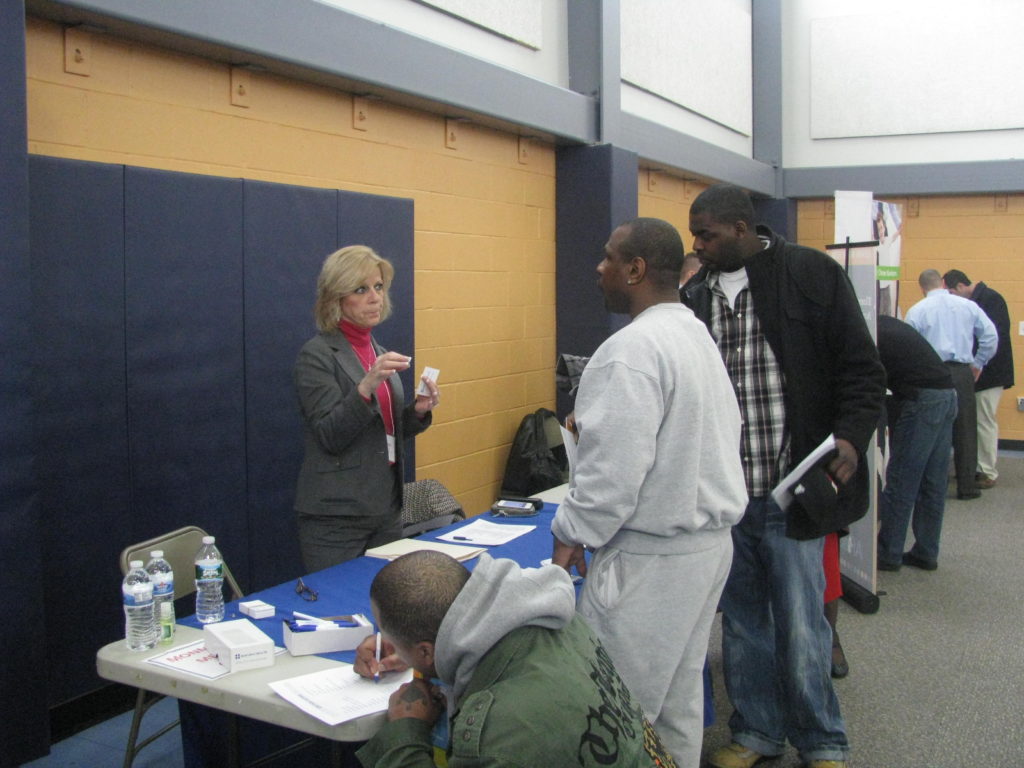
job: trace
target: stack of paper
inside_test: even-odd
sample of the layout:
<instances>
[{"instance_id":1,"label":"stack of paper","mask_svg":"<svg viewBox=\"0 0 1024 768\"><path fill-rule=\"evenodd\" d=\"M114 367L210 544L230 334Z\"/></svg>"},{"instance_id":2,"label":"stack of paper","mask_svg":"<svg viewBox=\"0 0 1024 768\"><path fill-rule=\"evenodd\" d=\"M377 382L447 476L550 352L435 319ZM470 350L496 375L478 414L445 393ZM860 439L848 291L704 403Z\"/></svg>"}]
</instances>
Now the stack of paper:
<instances>
[{"instance_id":1,"label":"stack of paper","mask_svg":"<svg viewBox=\"0 0 1024 768\"><path fill-rule=\"evenodd\" d=\"M303 711L332 726L349 720L387 710L390 695L402 684L412 679L411 672L383 675L379 684L359 676L350 664L340 664L337 668L312 673L268 684L280 696Z\"/></svg>"},{"instance_id":2,"label":"stack of paper","mask_svg":"<svg viewBox=\"0 0 1024 768\"><path fill-rule=\"evenodd\" d=\"M484 545L491 546L504 544L534 530L537 526L531 525L513 525L493 523L485 520L477 519L471 523L438 537L444 541L463 542L474 545Z\"/></svg>"},{"instance_id":3,"label":"stack of paper","mask_svg":"<svg viewBox=\"0 0 1024 768\"><path fill-rule=\"evenodd\" d=\"M424 550L429 550L441 552L461 562L467 561L478 556L486 550L482 547L473 547L448 544L436 541L413 538L411 539L402 539L370 549L365 552L366 556L389 560L393 560L407 553Z\"/></svg>"},{"instance_id":4,"label":"stack of paper","mask_svg":"<svg viewBox=\"0 0 1024 768\"><path fill-rule=\"evenodd\" d=\"M834 434L830 434L825 440L802 460L771 492L771 496L781 510L786 511L794 498L794 488L807 472L819 462L829 457L836 447Z\"/></svg>"}]
</instances>

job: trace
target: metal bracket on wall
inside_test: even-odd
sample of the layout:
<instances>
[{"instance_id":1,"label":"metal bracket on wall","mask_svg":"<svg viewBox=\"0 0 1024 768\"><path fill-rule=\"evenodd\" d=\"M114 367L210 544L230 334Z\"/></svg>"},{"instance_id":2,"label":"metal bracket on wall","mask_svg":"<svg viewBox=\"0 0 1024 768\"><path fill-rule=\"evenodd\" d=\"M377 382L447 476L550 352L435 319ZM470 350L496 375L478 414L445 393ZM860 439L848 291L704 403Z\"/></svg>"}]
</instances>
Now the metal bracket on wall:
<instances>
[{"instance_id":1,"label":"metal bracket on wall","mask_svg":"<svg viewBox=\"0 0 1024 768\"><path fill-rule=\"evenodd\" d=\"M90 72L92 53L92 35L87 31L79 27L67 27L64 31L64 69L66 73L89 77Z\"/></svg>"},{"instance_id":2,"label":"metal bracket on wall","mask_svg":"<svg viewBox=\"0 0 1024 768\"><path fill-rule=\"evenodd\" d=\"M369 131L371 124L370 99L364 96L353 96L352 101L352 129L362 131Z\"/></svg>"},{"instance_id":3,"label":"metal bracket on wall","mask_svg":"<svg viewBox=\"0 0 1024 768\"><path fill-rule=\"evenodd\" d=\"M251 79L251 73L249 69L239 66L231 67L230 76L230 103L234 106L246 108L250 107Z\"/></svg>"}]
</instances>

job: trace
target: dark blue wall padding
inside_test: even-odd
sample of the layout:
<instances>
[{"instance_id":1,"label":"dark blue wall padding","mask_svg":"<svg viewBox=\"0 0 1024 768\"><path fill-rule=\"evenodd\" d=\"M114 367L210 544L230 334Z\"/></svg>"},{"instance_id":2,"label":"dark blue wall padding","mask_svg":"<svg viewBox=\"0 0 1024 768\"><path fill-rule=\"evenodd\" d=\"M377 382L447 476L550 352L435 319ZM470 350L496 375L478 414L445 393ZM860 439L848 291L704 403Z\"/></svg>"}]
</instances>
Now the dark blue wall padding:
<instances>
[{"instance_id":1,"label":"dark blue wall padding","mask_svg":"<svg viewBox=\"0 0 1024 768\"><path fill-rule=\"evenodd\" d=\"M754 199L753 203L756 223L764 224L788 241L797 243L797 208L796 201L791 199Z\"/></svg>"},{"instance_id":2,"label":"dark blue wall padding","mask_svg":"<svg viewBox=\"0 0 1024 768\"><path fill-rule=\"evenodd\" d=\"M293 509L296 480L303 453L302 427L292 373L299 348L316 332L313 316L317 277L324 259L337 245L337 191L245 181L244 277L246 432L250 555L253 590L273 585L303 574Z\"/></svg>"},{"instance_id":3,"label":"dark blue wall padding","mask_svg":"<svg viewBox=\"0 0 1024 768\"><path fill-rule=\"evenodd\" d=\"M6 618L0 629L0 722L0 766L16 766L47 753L49 737L46 696L40 694L46 676L45 645L39 641L44 620L39 508L35 491L31 382L31 303L25 77L25 19L23 2L0 2L0 212L0 394L0 564L0 612Z\"/></svg>"},{"instance_id":4,"label":"dark blue wall padding","mask_svg":"<svg viewBox=\"0 0 1024 768\"><path fill-rule=\"evenodd\" d=\"M121 548L131 540L125 376L123 167L37 157L30 159L33 325L38 344L34 346L33 390L36 408L37 475L39 480L43 546L46 554L45 595L51 630L45 634L49 669L49 701L52 706L96 687L93 651L123 634L123 616L119 601L121 575L116 561ZM75 626L76 632L59 631L60 626ZM70 585L68 573L80 574Z\"/></svg>"},{"instance_id":5,"label":"dark blue wall padding","mask_svg":"<svg viewBox=\"0 0 1024 768\"><path fill-rule=\"evenodd\" d=\"M125 285L129 442L133 512L124 529L125 544L194 523L217 537L218 545L244 589L248 582L248 527L246 511L245 394L243 360L243 218L243 181L127 167L125 174Z\"/></svg>"},{"instance_id":6,"label":"dark blue wall padding","mask_svg":"<svg viewBox=\"0 0 1024 768\"><path fill-rule=\"evenodd\" d=\"M35 739L36 757L47 749L46 706L63 703L102 685L94 671L95 649L123 636L117 557L123 547L190 523L213 532L245 590L287 581L301 572L293 510L295 482L302 451L302 429L291 375L299 347L317 331L312 316L316 279L325 256L340 246L362 241L395 263L394 314L376 333L384 345L407 353L413 350L413 205L407 200L34 156L28 164L31 186L31 258L0 262L6 279L0 290L4 318L23 312L21 338L15 322L0 344L15 344L3 367L4 441L21 418L21 442L5 442L3 522L5 561L28 567L0 571L16 579L1 593L9 612L45 629L46 642L17 646L18 659L39 655L32 665L5 665L3 674L22 688L47 692L5 713L13 723L27 710L35 715L14 737ZM17 407L17 386L36 395L34 420L28 402ZM27 473L20 487L12 481L19 466ZM12 377L20 356L23 382ZM10 218L0 220L18 243ZM43 652L47 649L51 667L48 682ZM22 200L27 231L29 195ZM34 508L33 481L42 486ZM43 575L30 579L33 562Z\"/></svg>"},{"instance_id":7,"label":"dark blue wall padding","mask_svg":"<svg viewBox=\"0 0 1024 768\"><path fill-rule=\"evenodd\" d=\"M395 269L395 276L390 293L393 312L391 317L374 330L374 336L385 348L412 356L415 348L414 327L414 209L413 200L338 191L338 247L355 244L367 245L392 263ZM426 361L419 361L414 358L409 370L401 374L407 402L411 400ZM411 440L406 443L406 458L405 465L406 481L415 478L415 442Z\"/></svg>"},{"instance_id":8,"label":"dark blue wall padding","mask_svg":"<svg viewBox=\"0 0 1024 768\"><path fill-rule=\"evenodd\" d=\"M637 177L638 159L637 154L609 145L559 148L556 154L556 307L556 353L590 356L610 334L624 325L628 318L608 313L604 308L603 297L597 283L596 267L603 257L604 246L615 227L637 216L638 202ZM557 412L562 418L572 407L568 397L562 392L557 393Z\"/></svg>"}]
</instances>

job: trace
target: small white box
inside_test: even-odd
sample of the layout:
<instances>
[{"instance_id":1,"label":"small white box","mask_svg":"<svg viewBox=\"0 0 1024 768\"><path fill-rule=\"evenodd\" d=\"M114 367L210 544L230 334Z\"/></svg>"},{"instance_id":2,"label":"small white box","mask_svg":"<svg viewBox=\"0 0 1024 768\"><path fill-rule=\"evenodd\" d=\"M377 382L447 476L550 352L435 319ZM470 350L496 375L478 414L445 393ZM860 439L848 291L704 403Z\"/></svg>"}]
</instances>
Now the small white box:
<instances>
[{"instance_id":1,"label":"small white box","mask_svg":"<svg viewBox=\"0 0 1024 768\"><path fill-rule=\"evenodd\" d=\"M272 617L275 613L275 607L261 600L253 600L239 603L239 608L242 613L255 619L260 619Z\"/></svg>"},{"instance_id":2,"label":"small white box","mask_svg":"<svg viewBox=\"0 0 1024 768\"><path fill-rule=\"evenodd\" d=\"M293 656L353 650L369 635L373 633L373 624L363 614L353 614L351 618L359 626L351 627L333 627L325 626L305 631L292 631L288 621L284 621L283 626L284 645Z\"/></svg>"},{"instance_id":3,"label":"small white box","mask_svg":"<svg viewBox=\"0 0 1024 768\"><path fill-rule=\"evenodd\" d=\"M204 625L204 636L207 650L216 655L219 663L231 672L270 666L274 664L274 645L272 640L247 618Z\"/></svg>"}]
</instances>

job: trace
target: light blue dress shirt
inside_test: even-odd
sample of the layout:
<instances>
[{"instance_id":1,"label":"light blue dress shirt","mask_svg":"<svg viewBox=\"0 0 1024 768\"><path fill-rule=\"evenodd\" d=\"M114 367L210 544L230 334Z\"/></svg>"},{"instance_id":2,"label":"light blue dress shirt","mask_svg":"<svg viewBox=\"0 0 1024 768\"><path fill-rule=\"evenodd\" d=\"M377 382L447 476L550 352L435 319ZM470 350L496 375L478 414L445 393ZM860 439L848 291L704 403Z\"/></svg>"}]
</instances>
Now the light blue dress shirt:
<instances>
[{"instance_id":1,"label":"light blue dress shirt","mask_svg":"<svg viewBox=\"0 0 1024 768\"><path fill-rule=\"evenodd\" d=\"M951 294L943 288L937 288L927 292L926 297L911 307L906 316L905 321L917 330L931 345L944 362L968 363L979 369L983 368L996 352L998 341L997 332L994 325L981 308L973 301ZM972 352L975 338L978 342L977 353Z\"/></svg>"}]
</instances>

